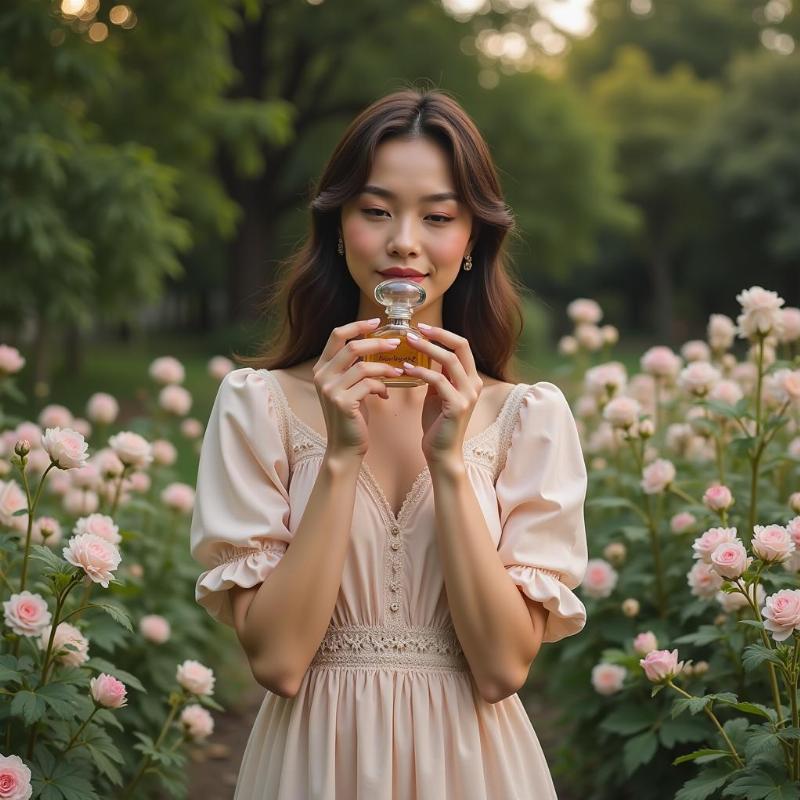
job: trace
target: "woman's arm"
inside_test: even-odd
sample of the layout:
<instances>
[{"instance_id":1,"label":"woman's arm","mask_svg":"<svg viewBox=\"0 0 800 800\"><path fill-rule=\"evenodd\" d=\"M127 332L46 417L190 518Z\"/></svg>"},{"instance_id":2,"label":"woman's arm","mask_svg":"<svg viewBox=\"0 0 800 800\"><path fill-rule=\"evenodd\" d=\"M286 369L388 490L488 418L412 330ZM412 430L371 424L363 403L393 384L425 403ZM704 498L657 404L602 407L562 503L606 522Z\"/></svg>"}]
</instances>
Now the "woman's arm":
<instances>
[{"instance_id":1,"label":"woman's arm","mask_svg":"<svg viewBox=\"0 0 800 800\"><path fill-rule=\"evenodd\" d=\"M431 471L435 502L437 540L449 607L455 630L481 696L490 703L497 702L517 691L525 682L530 666L541 646L547 614L542 604L525 598L507 573L496 551L482 511L468 477L464 463L460 460L432 464Z\"/></svg>"},{"instance_id":2,"label":"woman's arm","mask_svg":"<svg viewBox=\"0 0 800 800\"><path fill-rule=\"evenodd\" d=\"M357 480L362 457L357 455L336 455L326 454L300 523L287 550L268 578L257 587L232 589L232 604L236 631L249 660L254 677L264 687L284 697L294 696L329 626L340 587L344 563L349 544Z\"/></svg>"}]
</instances>

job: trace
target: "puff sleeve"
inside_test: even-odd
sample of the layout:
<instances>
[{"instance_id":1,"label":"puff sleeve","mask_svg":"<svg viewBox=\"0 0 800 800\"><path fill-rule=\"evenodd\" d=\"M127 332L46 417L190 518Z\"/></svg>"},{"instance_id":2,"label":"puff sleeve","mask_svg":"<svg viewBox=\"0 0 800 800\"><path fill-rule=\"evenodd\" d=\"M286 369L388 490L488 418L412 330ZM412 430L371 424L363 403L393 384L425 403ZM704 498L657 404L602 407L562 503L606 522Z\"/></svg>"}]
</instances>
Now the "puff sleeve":
<instances>
[{"instance_id":1,"label":"puff sleeve","mask_svg":"<svg viewBox=\"0 0 800 800\"><path fill-rule=\"evenodd\" d=\"M290 541L289 466L283 436L284 428L278 404L272 396L263 373L247 368L232 371L222 381L212 409L202 444L190 536L190 551L193 558L207 569L197 578L195 598L216 620L234 626L228 590L233 586L251 587L263 581L278 564Z\"/></svg>"},{"instance_id":2,"label":"puff sleeve","mask_svg":"<svg viewBox=\"0 0 800 800\"><path fill-rule=\"evenodd\" d=\"M583 509L587 485L587 474L575 422L566 399L559 388L549 382L539 382L530 386L523 396L512 432L506 459L495 485L502 530L497 550L509 575L528 597L543 604L549 612L543 642L554 642L583 630L586 620L586 611L582 602L573 592L583 579L587 564L587 546Z\"/></svg>"}]
</instances>

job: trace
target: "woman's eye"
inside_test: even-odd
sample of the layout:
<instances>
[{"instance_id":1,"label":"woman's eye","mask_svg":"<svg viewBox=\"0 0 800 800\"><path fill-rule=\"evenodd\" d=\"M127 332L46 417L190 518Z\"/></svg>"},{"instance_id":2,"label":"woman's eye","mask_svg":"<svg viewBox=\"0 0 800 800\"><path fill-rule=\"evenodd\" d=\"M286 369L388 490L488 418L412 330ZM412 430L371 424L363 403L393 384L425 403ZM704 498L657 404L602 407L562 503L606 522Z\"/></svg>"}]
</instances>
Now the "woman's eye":
<instances>
[{"instance_id":1,"label":"woman's eye","mask_svg":"<svg viewBox=\"0 0 800 800\"><path fill-rule=\"evenodd\" d=\"M429 219L430 218L437 222L442 223L452 221L452 218L443 215L433 214L434 215L429 215Z\"/></svg>"},{"instance_id":2,"label":"woman's eye","mask_svg":"<svg viewBox=\"0 0 800 800\"><path fill-rule=\"evenodd\" d=\"M368 209L363 209L363 213L370 215L374 215L376 216L382 214L389 214L385 210L377 208L366 208Z\"/></svg>"}]
</instances>

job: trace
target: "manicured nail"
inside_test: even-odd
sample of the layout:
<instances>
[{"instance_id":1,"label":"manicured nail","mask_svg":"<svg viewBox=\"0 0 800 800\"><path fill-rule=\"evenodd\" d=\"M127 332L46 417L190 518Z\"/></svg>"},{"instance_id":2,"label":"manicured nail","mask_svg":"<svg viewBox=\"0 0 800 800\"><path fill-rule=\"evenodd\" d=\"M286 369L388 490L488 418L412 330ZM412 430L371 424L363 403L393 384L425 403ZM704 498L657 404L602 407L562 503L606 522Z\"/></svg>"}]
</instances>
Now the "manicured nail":
<instances>
[{"instance_id":1,"label":"manicured nail","mask_svg":"<svg viewBox=\"0 0 800 800\"><path fill-rule=\"evenodd\" d=\"M403 365L406 370L411 370L415 368L415 365L412 364L408 362L403 362Z\"/></svg>"},{"instance_id":2,"label":"manicured nail","mask_svg":"<svg viewBox=\"0 0 800 800\"><path fill-rule=\"evenodd\" d=\"M399 345L400 341L400 339L385 339L387 340L383 340L388 344L390 344L395 346Z\"/></svg>"},{"instance_id":3,"label":"manicured nail","mask_svg":"<svg viewBox=\"0 0 800 800\"><path fill-rule=\"evenodd\" d=\"M432 330L432 326L419 322L421 323L417 323L418 327L425 330Z\"/></svg>"},{"instance_id":4,"label":"manicured nail","mask_svg":"<svg viewBox=\"0 0 800 800\"><path fill-rule=\"evenodd\" d=\"M418 335L410 331L407 335L408 338L412 340L419 340L420 338Z\"/></svg>"},{"instance_id":5,"label":"manicured nail","mask_svg":"<svg viewBox=\"0 0 800 800\"><path fill-rule=\"evenodd\" d=\"M405 371L401 368L395 367L392 367L393 371L397 374L401 374Z\"/></svg>"},{"instance_id":6,"label":"manicured nail","mask_svg":"<svg viewBox=\"0 0 800 800\"><path fill-rule=\"evenodd\" d=\"M374 318L367 320L366 319L366 324L373 325L379 322L381 318L377 317L379 318Z\"/></svg>"}]
</instances>

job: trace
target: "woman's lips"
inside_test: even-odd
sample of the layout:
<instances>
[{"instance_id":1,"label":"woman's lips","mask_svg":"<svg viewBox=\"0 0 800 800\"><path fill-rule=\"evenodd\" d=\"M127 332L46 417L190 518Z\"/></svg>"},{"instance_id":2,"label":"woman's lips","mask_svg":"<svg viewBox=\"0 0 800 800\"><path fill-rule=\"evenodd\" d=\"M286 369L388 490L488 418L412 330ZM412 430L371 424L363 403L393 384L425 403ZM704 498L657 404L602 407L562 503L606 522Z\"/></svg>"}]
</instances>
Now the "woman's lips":
<instances>
[{"instance_id":1,"label":"woman's lips","mask_svg":"<svg viewBox=\"0 0 800 800\"><path fill-rule=\"evenodd\" d=\"M383 273L379 273L384 280L393 279L409 280L418 283L424 280L428 275L409 275L403 276Z\"/></svg>"}]
</instances>

